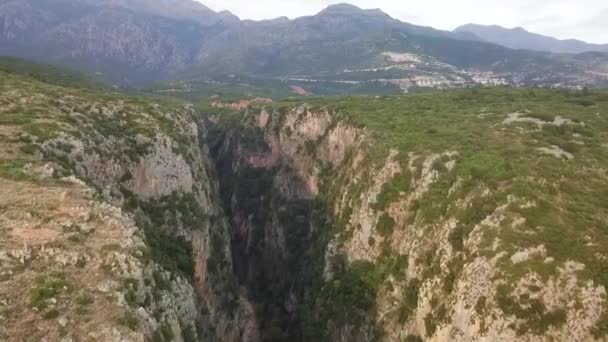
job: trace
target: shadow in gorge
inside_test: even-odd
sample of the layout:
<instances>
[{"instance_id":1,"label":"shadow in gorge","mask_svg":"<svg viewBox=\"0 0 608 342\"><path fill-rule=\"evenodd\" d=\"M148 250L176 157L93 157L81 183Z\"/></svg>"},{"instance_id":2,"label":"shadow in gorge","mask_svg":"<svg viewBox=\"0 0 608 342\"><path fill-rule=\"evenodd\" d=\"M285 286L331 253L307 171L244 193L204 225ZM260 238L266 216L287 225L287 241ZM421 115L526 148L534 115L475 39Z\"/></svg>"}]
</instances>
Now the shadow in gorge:
<instances>
[{"instance_id":1,"label":"shadow in gorge","mask_svg":"<svg viewBox=\"0 0 608 342\"><path fill-rule=\"evenodd\" d=\"M326 261L326 250L335 230L334 221L324 201L306 194L289 199L273 186L278 175L278 167L282 168L281 177L295 172L285 172L288 165L276 166L272 168L254 168L242 162L243 147L239 142L239 134L214 132L210 140L210 150L215 163L222 202L231 229L231 248L235 273L241 286L245 288L248 296L255 306L263 341L275 341L372 340L379 337L378 329L374 328L375 316L375 295L380 283L373 264L364 262L348 265L339 254ZM288 183L296 189L290 193L299 193L304 188L301 180L294 178ZM331 281L324 281L327 271L332 273Z\"/></svg>"}]
</instances>

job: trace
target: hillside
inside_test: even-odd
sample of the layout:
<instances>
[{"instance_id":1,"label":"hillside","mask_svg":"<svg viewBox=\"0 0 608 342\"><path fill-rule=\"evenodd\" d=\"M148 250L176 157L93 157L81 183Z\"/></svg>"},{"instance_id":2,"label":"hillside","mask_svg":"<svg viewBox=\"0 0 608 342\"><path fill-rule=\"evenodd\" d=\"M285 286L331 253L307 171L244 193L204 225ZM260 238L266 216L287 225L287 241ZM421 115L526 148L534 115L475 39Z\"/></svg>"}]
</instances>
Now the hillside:
<instances>
[{"instance_id":1,"label":"hillside","mask_svg":"<svg viewBox=\"0 0 608 342\"><path fill-rule=\"evenodd\" d=\"M367 93L396 93L425 88L453 88L470 86L503 84L532 86L589 87L606 86L608 55L562 55L510 49L477 39L471 34L442 31L413 25L396 20L380 10L366 10L343 4L333 5L315 15L300 18L259 21L241 20L229 13L216 13L199 3L188 0L55 1L45 0L4 0L0 5L0 53L68 66L99 74L113 84L125 86L149 85L157 81L178 80L161 90L175 93L204 92L212 85L284 91L296 87L312 94Z\"/></svg>"},{"instance_id":2,"label":"hillside","mask_svg":"<svg viewBox=\"0 0 608 342\"><path fill-rule=\"evenodd\" d=\"M0 56L0 72L17 75L25 76L39 81L62 86L86 89L96 89L101 90L106 87L103 83L99 82L84 74L76 71L51 65L41 64L26 60L10 57L4 57Z\"/></svg>"},{"instance_id":3,"label":"hillside","mask_svg":"<svg viewBox=\"0 0 608 342\"><path fill-rule=\"evenodd\" d=\"M485 41L497 44L514 49L520 49L558 53L567 53L576 54L588 52L608 52L608 45L592 44L577 40L572 39L566 40L561 40L551 37L529 32L520 27L509 29L494 25L490 26L471 24L466 24L455 29L454 32L463 33L470 33Z\"/></svg>"}]
</instances>

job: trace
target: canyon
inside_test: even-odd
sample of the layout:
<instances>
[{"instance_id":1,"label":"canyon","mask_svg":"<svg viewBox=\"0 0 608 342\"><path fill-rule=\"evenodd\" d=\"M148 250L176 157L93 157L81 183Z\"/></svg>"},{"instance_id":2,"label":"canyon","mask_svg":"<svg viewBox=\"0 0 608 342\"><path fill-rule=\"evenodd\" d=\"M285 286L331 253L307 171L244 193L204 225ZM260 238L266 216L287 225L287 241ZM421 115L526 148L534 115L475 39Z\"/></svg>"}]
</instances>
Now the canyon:
<instances>
[{"instance_id":1,"label":"canyon","mask_svg":"<svg viewBox=\"0 0 608 342\"><path fill-rule=\"evenodd\" d=\"M0 179L2 186L0 226L0 339L6 340L189 341L230 341L329 340L333 341L564 340L606 340L607 326L605 207L606 181L606 95L602 92L561 92L549 90L483 89L406 96L274 101L224 102L216 98L203 107L163 100L58 86L3 72L0 93L1 142ZM568 152L572 158L541 152L553 146Z\"/></svg>"}]
</instances>

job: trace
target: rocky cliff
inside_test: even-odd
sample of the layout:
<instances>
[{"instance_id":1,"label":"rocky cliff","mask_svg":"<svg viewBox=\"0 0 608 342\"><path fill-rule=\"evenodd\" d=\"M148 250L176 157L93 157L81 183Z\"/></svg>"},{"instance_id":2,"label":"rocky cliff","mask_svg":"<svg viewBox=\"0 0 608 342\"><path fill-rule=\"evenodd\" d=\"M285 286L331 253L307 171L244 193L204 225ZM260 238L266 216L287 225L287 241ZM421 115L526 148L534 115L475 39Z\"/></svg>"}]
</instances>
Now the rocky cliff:
<instances>
[{"instance_id":1,"label":"rocky cliff","mask_svg":"<svg viewBox=\"0 0 608 342\"><path fill-rule=\"evenodd\" d=\"M183 340L256 341L256 328L254 315L233 276L228 236L222 211L217 199L215 181L209 177L210 162L206 146L204 127L198 128L193 108L158 104L139 99L70 90L3 74L0 95L3 142L2 169L2 243L0 247L1 324L0 335L3 340L20 340L25 337L43 340L72 340L89 339L103 341Z\"/></svg>"}]
</instances>

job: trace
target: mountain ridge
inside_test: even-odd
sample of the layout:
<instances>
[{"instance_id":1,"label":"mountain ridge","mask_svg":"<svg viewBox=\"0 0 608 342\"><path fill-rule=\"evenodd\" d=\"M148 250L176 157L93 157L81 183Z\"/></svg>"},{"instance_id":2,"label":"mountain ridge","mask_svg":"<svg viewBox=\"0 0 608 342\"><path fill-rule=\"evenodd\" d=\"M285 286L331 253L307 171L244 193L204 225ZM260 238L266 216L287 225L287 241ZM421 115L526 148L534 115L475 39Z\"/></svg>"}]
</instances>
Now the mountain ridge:
<instances>
[{"instance_id":1,"label":"mountain ridge","mask_svg":"<svg viewBox=\"0 0 608 342\"><path fill-rule=\"evenodd\" d=\"M497 25L481 25L472 23L460 26L452 31L455 32L467 32L475 35L482 40L498 44L509 48L551 52L556 53L580 53L597 51L600 52L608 52L608 44L595 44L576 39L559 39L549 36L531 32L521 27L507 28Z\"/></svg>"},{"instance_id":2,"label":"mountain ridge","mask_svg":"<svg viewBox=\"0 0 608 342\"><path fill-rule=\"evenodd\" d=\"M303 87L310 93L346 93L370 88L405 92L418 88L446 88L492 84L581 87L605 85L608 81L605 76L608 54L589 56L547 54L542 52L515 50L477 39L470 33L443 31L402 22L377 9L367 10L344 4L333 5L312 16L262 21L242 20L230 13L216 12L201 4L188 0L108 0L103 2L52 0L6 0L0 4L0 55L9 55L73 67L91 73L99 73L111 83L126 86L140 86L173 79L201 82L225 82L231 75L257 80L253 86Z\"/></svg>"}]
</instances>

